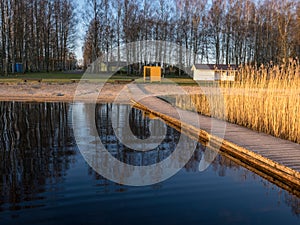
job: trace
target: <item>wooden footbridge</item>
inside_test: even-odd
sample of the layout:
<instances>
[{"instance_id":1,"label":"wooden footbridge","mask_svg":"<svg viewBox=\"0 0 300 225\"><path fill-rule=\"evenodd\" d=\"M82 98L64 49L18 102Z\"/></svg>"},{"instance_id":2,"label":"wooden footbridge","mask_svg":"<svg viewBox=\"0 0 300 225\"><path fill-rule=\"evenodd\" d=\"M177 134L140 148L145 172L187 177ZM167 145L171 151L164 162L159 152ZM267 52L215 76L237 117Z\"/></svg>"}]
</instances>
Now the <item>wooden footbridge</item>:
<instances>
[{"instance_id":1,"label":"wooden footbridge","mask_svg":"<svg viewBox=\"0 0 300 225\"><path fill-rule=\"evenodd\" d=\"M273 137L273 136L251 130L247 128L208 117L200 115L194 112L187 111L176 108L167 102L162 100L156 96L152 96L140 86L133 84L127 86L131 95L131 99L134 104L134 106L163 119L170 125L191 136L198 139L203 143L209 143L210 148L219 150L219 154L224 154L232 160L249 169L285 189L299 196L300 196L300 145L289 141ZM218 129L212 133L213 126L225 126L226 128L225 133ZM185 120L182 122L182 115L184 115Z\"/></svg>"}]
</instances>

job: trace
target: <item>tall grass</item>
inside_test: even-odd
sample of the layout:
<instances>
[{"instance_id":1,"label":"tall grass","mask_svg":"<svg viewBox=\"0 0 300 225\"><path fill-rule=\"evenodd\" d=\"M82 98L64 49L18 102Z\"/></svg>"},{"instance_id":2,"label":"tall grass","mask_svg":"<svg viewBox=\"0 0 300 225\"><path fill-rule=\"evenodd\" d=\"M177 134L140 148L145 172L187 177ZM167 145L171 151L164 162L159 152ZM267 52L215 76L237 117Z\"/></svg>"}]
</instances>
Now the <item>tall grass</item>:
<instances>
[{"instance_id":1,"label":"tall grass","mask_svg":"<svg viewBox=\"0 0 300 225\"><path fill-rule=\"evenodd\" d=\"M177 105L187 108L191 108L195 107L197 111L205 115L228 120L230 122L247 127L251 129L295 142L300 143L300 66L299 61L291 61L279 66L260 66L262 67L247 66L241 67L238 74L237 79L234 83L221 83L219 87L223 95L222 100L214 94L215 87L211 87L209 92L204 95L203 94L190 96L189 100L185 97L178 98ZM219 101L223 101L225 108L222 107Z\"/></svg>"}]
</instances>

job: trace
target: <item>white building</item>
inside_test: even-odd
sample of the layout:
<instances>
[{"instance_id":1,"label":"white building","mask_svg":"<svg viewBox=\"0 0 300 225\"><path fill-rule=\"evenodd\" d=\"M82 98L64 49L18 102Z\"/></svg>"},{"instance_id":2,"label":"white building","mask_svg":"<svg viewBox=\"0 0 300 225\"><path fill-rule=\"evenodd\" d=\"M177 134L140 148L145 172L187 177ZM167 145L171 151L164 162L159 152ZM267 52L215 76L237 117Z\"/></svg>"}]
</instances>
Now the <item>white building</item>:
<instances>
[{"instance_id":1,"label":"white building","mask_svg":"<svg viewBox=\"0 0 300 225\"><path fill-rule=\"evenodd\" d=\"M194 80L207 81L234 81L236 76L237 70L236 66L232 65L228 65L220 64L222 65L206 64L194 64L192 67L193 74L193 78Z\"/></svg>"}]
</instances>

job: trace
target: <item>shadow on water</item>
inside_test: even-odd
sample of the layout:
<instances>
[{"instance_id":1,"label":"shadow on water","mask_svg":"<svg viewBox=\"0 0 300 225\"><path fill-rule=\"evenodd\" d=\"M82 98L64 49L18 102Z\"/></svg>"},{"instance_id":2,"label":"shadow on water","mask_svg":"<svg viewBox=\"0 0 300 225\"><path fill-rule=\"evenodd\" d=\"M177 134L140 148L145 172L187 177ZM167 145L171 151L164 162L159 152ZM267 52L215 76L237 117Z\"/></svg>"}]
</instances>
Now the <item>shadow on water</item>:
<instances>
[{"instance_id":1,"label":"shadow on water","mask_svg":"<svg viewBox=\"0 0 300 225\"><path fill-rule=\"evenodd\" d=\"M118 193L136 189L130 187L116 184L107 180L95 172L85 164L79 165L79 154L73 135L70 111L72 105L65 103L30 103L0 102L0 109L0 182L0 217L2 211L21 211L27 208L38 208L47 206L47 196L42 193L61 191L63 194L65 190L59 190L59 184L64 183L72 164L73 166L78 164L81 171L88 170L84 173L96 181L96 186L101 184ZM132 132L140 139L147 139L150 134L151 119L147 117L139 110L124 105L100 104L96 106L96 124L101 141L112 155L121 161L134 165L149 165L163 160L171 154L179 139L180 133L167 125L166 137L158 147L146 152L137 152L123 145L115 135L111 122L111 114L112 110L118 110L118 124L124 122L122 110L130 111L129 120ZM233 171L240 171L239 180L259 180L267 190L273 189L274 185L245 169L220 154L213 162L210 168L221 177L225 177ZM199 164L204 152L209 150L198 143L195 152L182 171L190 174L199 173ZM293 214L300 215L300 199L278 188L278 194L284 193L284 203L290 207ZM164 182L151 186L155 189L159 189L166 185ZM44 199L43 204L28 204L39 200ZM50 183L53 188L49 189Z\"/></svg>"}]
</instances>

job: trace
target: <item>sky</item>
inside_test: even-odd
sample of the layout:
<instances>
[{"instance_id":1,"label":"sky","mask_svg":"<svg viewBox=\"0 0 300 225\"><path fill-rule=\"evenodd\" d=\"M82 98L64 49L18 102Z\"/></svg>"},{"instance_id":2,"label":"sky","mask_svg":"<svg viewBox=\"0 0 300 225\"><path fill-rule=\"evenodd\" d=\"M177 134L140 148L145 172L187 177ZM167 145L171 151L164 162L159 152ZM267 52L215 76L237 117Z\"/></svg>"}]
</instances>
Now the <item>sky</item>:
<instances>
[{"instance_id":1,"label":"sky","mask_svg":"<svg viewBox=\"0 0 300 225\"><path fill-rule=\"evenodd\" d=\"M77 45L76 46L75 53L77 57L78 60L83 58L83 54L82 49L83 44L84 30L83 25L81 20L80 19L82 18L79 18L78 31ZM77 15L80 17L80 10L82 10L83 9L85 0L75 0L75 4L76 10Z\"/></svg>"}]
</instances>

